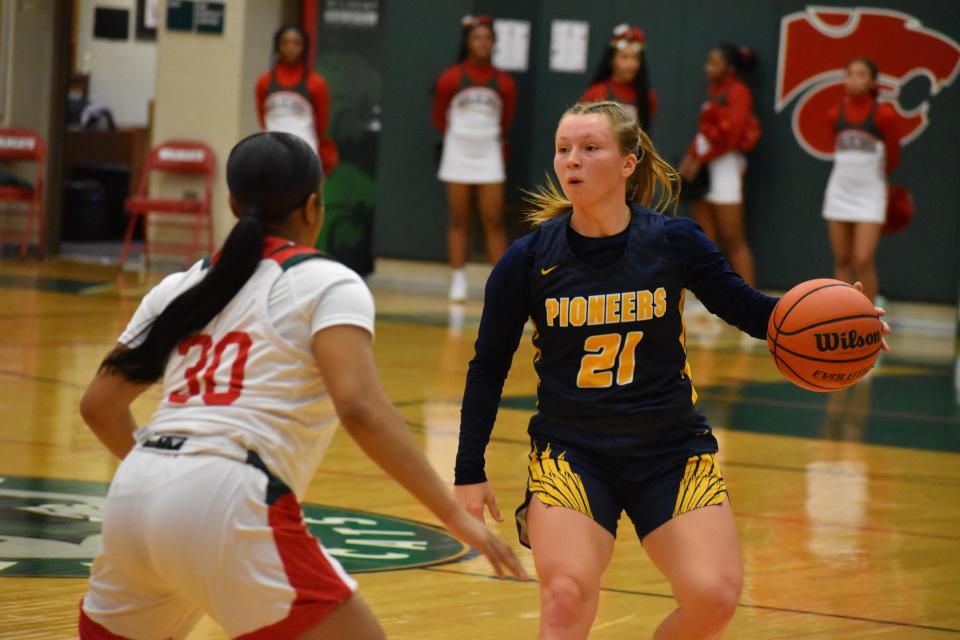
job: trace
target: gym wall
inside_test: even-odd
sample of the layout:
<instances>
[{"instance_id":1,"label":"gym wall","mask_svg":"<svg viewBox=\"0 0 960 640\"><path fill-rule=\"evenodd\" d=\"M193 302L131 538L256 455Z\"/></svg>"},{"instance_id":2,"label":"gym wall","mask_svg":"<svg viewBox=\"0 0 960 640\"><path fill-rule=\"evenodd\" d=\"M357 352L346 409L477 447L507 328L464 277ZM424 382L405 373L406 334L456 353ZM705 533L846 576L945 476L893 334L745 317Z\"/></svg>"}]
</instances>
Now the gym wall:
<instances>
[{"instance_id":1,"label":"gym wall","mask_svg":"<svg viewBox=\"0 0 960 640\"><path fill-rule=\"evenodd\" d=\"M711 45L725 40L755 49L759 66L747 77L765 135L749 157L746 196L748 234L757 259L759 286L783 290L801 280L833 274L825 224L819 214L831 164L804 151L792 127L794 112L816 90L800 91L775 110L782 17L807 10L807 3L797 0L738 0L734 3L708 3L697 0L598 0L588 3L576 0L451 0L440 3L423 0L386 1L384 35L383 127L379 147L377 201L374 230L376 255L433 260L445 260L446 204L442 186L435 178L434 148L440 139L429 120L431 85L440 72L455 61L461 16L469 13L528 20L532 23L529 70L515 75L519 99L516 119L509 135L511 145L507 199L515 204L522 189L541 183L552 162L552 140L557 118L585 89L613 26L626 21L646 31L652 85L659 97L659 108L651 134L666 159L677 162L695 133L699 106L705 97L704 60ZM907 68L899 76L912 78L900 86L899 102L903 110L921 109L927 101L926 126L903 150L902 163L890 181L910 187L916 204L916 219L902 235L883 238L878 257L882 293L898 299L957 302L960 195L960 159L950 143L960 137L960 81L940 75L939 92L932 96L927 57L917 51L925 42L948 49L960 40L960 3L920 0L894 2L877 0L861 13L896 22L899 13L914 17L920 24L899 27L900 37L879 39L861 31L868 21L850 20L845 27L852 58L880 45L894 52ZM555 19L585 20L590 24L588 70L583 75L549 71L550 24ZM823 72L841 70L847 60L830 59L815 40L809 56L821 55ZM849 8L856 5L820 0L815 6Z\"/></svg>"}]
</instances>

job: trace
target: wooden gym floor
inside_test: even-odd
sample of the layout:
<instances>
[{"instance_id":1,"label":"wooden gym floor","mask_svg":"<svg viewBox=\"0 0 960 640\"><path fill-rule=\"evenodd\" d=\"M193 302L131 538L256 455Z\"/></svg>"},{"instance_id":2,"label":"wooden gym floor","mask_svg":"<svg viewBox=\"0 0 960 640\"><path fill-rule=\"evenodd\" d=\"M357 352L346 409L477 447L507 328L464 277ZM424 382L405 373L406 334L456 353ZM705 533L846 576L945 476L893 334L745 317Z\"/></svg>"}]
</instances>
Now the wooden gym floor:
<instances>
[{"instance_id":1,"label":"wooden gym floor","mask_svg":"<svg viewBox=\"0 0 960 640\"><path fill-rule=\"evenodd\" d=\"M701 403L721 441L721 458L743 542L746 582L740 608L726 637L738 639L811 638L873 638L934 639L960 636L960 422L951 337L893 337L893 349L870 378L850 391L824 396L793 389L778 375L762 343L746 341L720 322L695 313L688 318L690 357ZM74 638L77 606L86 586L82 577L58 577L59 562L87 562L97 543L97 499L74 501L64 487L106 487L117 463L86 430L76 408L85 385L155 276L119 275L109 268L52 260L42 263L0 260L0 557L0 638ZM480 311L478 300L451 311L441 296L398 292L374 278L378 309L376 352L384 384L438 470L452 480L460 398ZM535 637L537 614L537 584L494 580L485 560L450 549L431 565L386 571L373 564L357 575L361 590L391 638L472 640ZM592 639L646 638L673 606L667 585L649 564L628 523L623 521L614 559L607 573ZM528 337L518 351L488 455L488 471L506 520L498 529L533 572L531 555L517 544L511 513L522 496L528 447L525 431L535 385ZM341 430L311 486L306 502L425 523L434 520L365 459ZM151 391L134 408L138 421L148 420L158 395ZM205 618L190 638L224 638L215 624Z\"/></svg>"}]
</instances>

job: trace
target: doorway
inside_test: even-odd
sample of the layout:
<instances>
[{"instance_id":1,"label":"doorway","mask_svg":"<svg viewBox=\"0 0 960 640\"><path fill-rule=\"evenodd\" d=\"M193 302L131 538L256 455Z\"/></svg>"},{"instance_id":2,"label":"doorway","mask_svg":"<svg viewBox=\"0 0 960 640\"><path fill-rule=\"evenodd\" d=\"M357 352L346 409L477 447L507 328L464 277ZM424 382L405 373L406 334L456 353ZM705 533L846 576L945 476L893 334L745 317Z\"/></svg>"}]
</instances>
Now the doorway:
<instances>
[{"instance_id":1,"label":"doorway","mask_svg":"<svg viewBox=\"0 0 960 640\"><path fill-rule=\"evenodd\" d=\"M95 0L74 0L70 4L70 48L63 78L63 94L61 174L62 215L59 236L61 254L72 259L109 264L118 262L127 221L124 202L137 189L144 159L149 148L156 67L156 37L159 3L154 0L120 0L105 7ZM142 240L142 230L137 228L134 240Z\"/></svg>"}]
</instances>

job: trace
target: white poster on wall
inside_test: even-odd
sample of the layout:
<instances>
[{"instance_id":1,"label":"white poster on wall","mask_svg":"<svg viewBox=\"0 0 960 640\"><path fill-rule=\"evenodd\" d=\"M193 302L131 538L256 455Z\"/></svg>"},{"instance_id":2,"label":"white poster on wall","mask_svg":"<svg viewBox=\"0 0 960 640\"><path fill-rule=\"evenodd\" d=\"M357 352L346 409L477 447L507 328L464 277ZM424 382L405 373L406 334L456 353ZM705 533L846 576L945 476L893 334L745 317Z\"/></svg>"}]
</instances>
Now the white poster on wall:
<instances>
[{"instance_id":1,"label":"white poster on wall","mask_svg":"<svg viewBox=\"0 0 960 640\"><path fill-rule=\"evenodd\" d=\"M588 39L589 35L589 23L585 21L561 20L553 20L551 24L550 59L550 70L559 72L582 73L586 71Z\"/></svg>"},{"instance_id":2,"label":"white poster on wall","mask_svg":"<svg viewBox=\"0 0 960 640\"><path fill-rule=\"evenodd\" d=\"M530 35L530 22L525 20L496 19L493 26L496 36L496 40L493 52L493 63L495 67L507 71L525 72L528 68Z\"/></svg>"},{"instance_id":3,"label":"white poster on wall","mask_svg":"<svg viewBox=\"0 0 960 640\"><path fill-rule=\"evenodd\" d=\"M157 29L159 24L160 8L160 0L145 0L144 7L144 19L143 17L144 26L149 29Z\"/></svg>"}]
</instances>

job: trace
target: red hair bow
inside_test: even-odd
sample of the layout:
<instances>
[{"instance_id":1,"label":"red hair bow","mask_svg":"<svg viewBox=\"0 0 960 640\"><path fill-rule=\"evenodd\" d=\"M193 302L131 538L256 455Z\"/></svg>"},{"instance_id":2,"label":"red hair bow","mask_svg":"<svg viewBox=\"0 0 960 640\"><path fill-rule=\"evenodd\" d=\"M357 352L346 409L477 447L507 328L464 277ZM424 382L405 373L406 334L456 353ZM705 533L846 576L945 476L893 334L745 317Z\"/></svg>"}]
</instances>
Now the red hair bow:
<instances>
[{"instance_id":1,"label":"red hair bow","mask_svg":"<svg viewBox=\"0 0 960 640\"><path fill-rule=\"evenodd\" d=\"M631 45L639 50L644 48L645 42L645 34L641 29L624 23L616 27L613 31L613 38L610 42L611 46L621 49Z\"/></svg>"},{"instance_id":2,"label":"red hair bow","mask_svg":"<svg viewBox=\"0 0 960 640\"><path fill-rule=\"evenodd\" d=\"M474 16L472 15L464 15L461 22L463 27L471 29L481 26L492 26L493 20L491 16L487 15Z\"/></svg>"}]
</instances>

